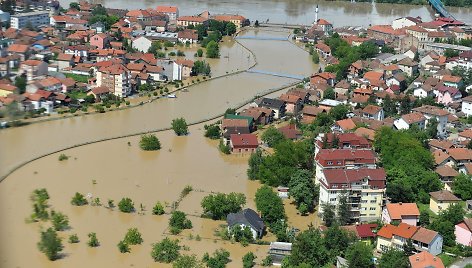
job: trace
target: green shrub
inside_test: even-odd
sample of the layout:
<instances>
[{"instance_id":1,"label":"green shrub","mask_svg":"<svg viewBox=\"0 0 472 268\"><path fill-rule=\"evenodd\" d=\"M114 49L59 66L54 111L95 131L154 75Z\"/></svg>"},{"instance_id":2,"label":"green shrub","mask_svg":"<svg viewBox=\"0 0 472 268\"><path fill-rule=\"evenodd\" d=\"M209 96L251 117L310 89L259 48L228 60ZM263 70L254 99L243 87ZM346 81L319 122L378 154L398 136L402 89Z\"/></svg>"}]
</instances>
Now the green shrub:
<instances>
[{"instance_id":1,"label":"green shrub","mask_svg":"<svg viewBox=\"0 0 472 268\"><path fill-rule=\"evenodd\" d=\"M151 134L146 134L141 136L140 144L140 148L143 150L148 151L153 151L161 149L161 145L159 140L155 135Z\"/></svg>"},{"instance_id":2,"label":"green shrub","mask_svg":"<svg viewBox=\"0 0 472 268\"><path fill-rule=\"evenodd\" d=\"M134 205L131 199L129 198L122 198L118 205L119 210L122 212L126 213L130 213L135 211Z\"/></svg>"},{"instance_id":3,"label":"green shrub","mask_svg":"<svg viewBox=\"0 0 472 268\"><path fill-rule=\"evenodd\" d=\"M72 244L75 243L79 243L80 240L79 239L77 235L78 234L73 234L69 236L68 242Z\"/></svg>"},{"instance_id":4,"label":"green shrub","mask_svg":"<svg viewBox=\"0 0 472 268\"><path fill-rule=\"evenodd\" d=\"M137 228L129 228L127 232L123 241L128 244L130 245L134 245L141 244L143 241L141 234L138 230Z\"/></svg>"},{"instance_id":5,"label":"green shrub","mask_svg":"<svg viewBox=\"0 0 472 268\"><path fill-rule=\"evenodd\" d=\"M64 154L60 154L58 158L59 161L63 161L68 160L69 157L68 156Z\"/></svg>"},{"instance_id":6,"label":"green shrub","mask_svg":"<svg viewBox=\"0 0 472 268\"><path fill-rule=\"evenodd\" d=\"M76 193L72 199L71 202L72 205L78 206L87 205L88 203L88 202L83 195L77 192Z\"/></svg>"}]
</instances>

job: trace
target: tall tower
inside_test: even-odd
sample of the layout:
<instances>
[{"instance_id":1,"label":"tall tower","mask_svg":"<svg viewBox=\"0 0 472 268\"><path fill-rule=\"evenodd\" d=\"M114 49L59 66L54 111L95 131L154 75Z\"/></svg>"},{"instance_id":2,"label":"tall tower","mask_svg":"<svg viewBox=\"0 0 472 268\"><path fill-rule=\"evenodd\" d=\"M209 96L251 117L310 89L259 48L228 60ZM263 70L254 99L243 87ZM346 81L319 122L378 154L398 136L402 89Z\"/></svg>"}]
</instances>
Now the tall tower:
<instances>
[{"instance_id":1,"label":"tall tower","mask_svg":"<svg viewBox=\"0 0 472 268\"><path fill-rule=\"evenodd\" d=\"M318 10L319 12L318 4L315 9L315 20L313 24L314 25L316 25L318 21Z\"/></svg>"}]
</instances>

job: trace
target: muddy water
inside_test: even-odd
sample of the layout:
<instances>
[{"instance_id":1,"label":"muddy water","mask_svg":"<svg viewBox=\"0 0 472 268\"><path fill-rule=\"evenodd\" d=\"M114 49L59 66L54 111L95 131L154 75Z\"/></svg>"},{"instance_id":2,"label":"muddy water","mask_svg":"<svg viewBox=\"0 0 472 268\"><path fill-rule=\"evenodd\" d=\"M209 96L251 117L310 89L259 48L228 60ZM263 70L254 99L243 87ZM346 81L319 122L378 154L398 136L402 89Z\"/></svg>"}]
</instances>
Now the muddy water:
<instances>
[{"instance_id":1,"label":"muddy water","mask_svg":"<svg viewBox=\"0 0 472 268\"><path fill-rule=\"evenodd\" d=\"M188 92L181 92L177 94L178 99L162 99L137 108L96 115L92 115L29 125L24 127L8 129L0 131L0 175L5 173L23 161L68 146L98 139L169 127L172 119L182 116L189 122L205 119L224 112L228 107L233 107L245 101L262 92L295 82L291 79L250 73L241 73L236 75L213 80L191 87ZM258 63L257 68L280 71L286 73L294 73L308 75L317 69L305 52L287 41L275 41L271 42L256 40L240 40L244 45L254 50ZM244 65L235 65L235 67L243 68L248 65L247 58L238 62ZM240 45L235 44L232 46L235 50L242 51ZM274 33L284 37L289 34L285 32ZM277 59L280 53L283 62ZM223 57L220 61L227 61ZM234 58L230 57L230 62ZM246 34L255 34L250 32Z\"/></svg>"},{"instance_id":2,"label":"muddy water","mask_svg":"<svg viewBox=\"0 0 472 268\"><path fill-rule=\"evenodd\" d=\"M179 6L181 15L193 15L198 14L205 10L209 10L212 13L238 13L243 15L252 20L294 24L309 24L313 22L315 15L315 8L319 4L319 17L327 19L337 27L350 25L363 26L367 26L370 24L386 24L399 17L406 16L420 16L424 19L431 19L434 14L431 8L427 6L407 5L391 4L351 3L349 1L293 0L257 0L235 1L205 0L198 1L182 0L154 0L136 1L131 5L129 1L125 0L95 0L94 2L103 4L108 7L129 9L142 8L154 8L158 5L169 4ZM471 8L466 8L448 7L447 9L458 19L472 24ZM73 0L59 0L63 6L67 6Z\"/></svg>"},{"instance_id":3,"label":"muddy water","mask_svg":"<svg viewBox=\"0 0 472 268\"><path fill-rule=\"evenodd\" d=\"M167 236L168 215L153 216L149 213L156 201L170 204L177 199L182 189L187 185L192 185L195 190L182 201L179 208L189 214L195 227L186 231L176 238L191 249L183 254L196 254L200 257L205 253L222 247L229 250L233 261L228 267L242 267L241 258L249 250L257 254L259 263L267 251L267 246L242 246L218 239L213 233L225 222L200 219L200 200L210 192L242 192L248 197L247 206L255 209L253 198L255 191L260 185L256 182L246 180L247 156L224 156L217 151L217 142L203 138L203 124L190 127L190 136L177 138L170 130L156 134L164 147L158 152L143 152L138 147L139 137L125 138L88 145L65 151L70 160L59 162L57 154L42 158L23 167L0 183L0 213L2 217L0 228L0 267L171 267L167 265L154 263L150 257L151 245ZM238 75L205 83L178 94L178 99L164 99L135 109L36 124L0 132L0 154L3 168L18 161L78 142L125 133L168 126L172 118L183 115L189 122L217 114L257 93L293 81L289 79L244 73ZM70 234L77 233L82 241L76 245L65 243L64 256L59 261L49 262L36 248L40 228L49 227L48 223L25 224L25 219L32 211L29 195L35 188L47 188L51 197L50 204L52 208L69 216L72 229L61 233L62 237L67 238ZM310 73L316 70L305 53L298 48L279 41L260 46L257 40L243 40L244 45L254 50L261 68L280 68L268 63L275 57L261 52L269 47L277 54L280 48L293 57L288 57L284 69L270 69L287 72ZM141 203L145 208L144 215L122 213L102 207L72 207L69 202L76 191L100 198L104 204L109 199L115 200L115 205L123 196L132 198L138 211ZM143 233L144 245L133 246L131 254L119 254L116 244L123 238L127 228L136 227ZM289 221L299 223L298 228L316 220L296 215L294 207L287 204ZM102 246L92 249L85 245L88 232L96 232ZM203 240L188 239L190 233L194 236L199 235ZM23 256L28 251L28 257Z\"/></svg>"}]
</instances>

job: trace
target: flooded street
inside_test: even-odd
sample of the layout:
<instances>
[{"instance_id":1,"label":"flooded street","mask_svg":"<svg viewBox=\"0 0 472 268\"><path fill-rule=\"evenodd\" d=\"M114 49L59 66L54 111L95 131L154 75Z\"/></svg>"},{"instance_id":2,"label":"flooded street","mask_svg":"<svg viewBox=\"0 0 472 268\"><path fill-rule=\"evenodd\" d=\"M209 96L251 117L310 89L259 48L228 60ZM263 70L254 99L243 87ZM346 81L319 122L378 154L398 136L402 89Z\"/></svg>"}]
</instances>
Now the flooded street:
<instances>
[{"instance_id":1,"label":"flooded street","mask_svg":"<svg viewBox=\"0 0 472 268\"><path fill-rule=\"evenodd\" d=\"M394 19L405 16L420 16L425 20L433 19L434 13L429 6L396 4L379 3L373 4L368 2L364 3L352 3L349 1L295 0L257 0L235 1L205 0L196 1L182 0L154 0L136 1L131 4L126 0L95 0L92 2L102 4L107 7L114 8L132 9L145 8L154 8L158 5L177 5L180 10L180 15L195 15L207 10L214 14L221 13L238 13L246 17L252 21L256 20L263 21L269 20L269 22L307 25L313 23L316 5L319 5L320 18L324 18L333 23L335 27L348 26L367 26L370 24L388 24ZM471 8L447 7L448 11L457 19L472 24ZM60 0L62 6L67 6L74 0Z\"/></svg>"},{"instance_id":2,"label":"flooded street","mask_svg":"<svg viewBox=\"0 0 472 268\"><path fill-rule=\"evenodd\" d=\"M58 161L59 152L28 164L16 171L0 183L0 211L3 220L0 229L0 267L171 267L153 261L150 256L151 245L167 236L168 215L156 216L150 214L156 201L169 204L177 200L185 185L192 185L194 189L180 204L179 209L189 214L194 227L173 238L179 238L182 245L188 246L190 250L181 254L196 254L199 258L206 252L211 252L222 247L230 251L233 262L228 267L242 267L241 257L250 250L257 254L259 263L265 257L268 246L251 245L247 247L221 240L213 234L224 222L199 218L201 199L211 192L241 192L247 196L247 207L255 208L253 197L260 183L246 180L247 156L225 156L217 150L217 142L203 138L203 124L190 126L190 136L176 137L172 131L157 132L163 148L157 152L143 152L138 148L139 136L91 144L64 151L70 158L65 161ZM172 119L181 116L192 122L223 113L227 107L233 107L261 92L293 82L292 79L249 73L243 73L210 81L190 88L188 92L180 92L177 99L163 99L132 109L34 124L0 131L0 164L3 172L21 162L46 153L78 143L135 132L169 127ZM65 239L71 234L77 233L81 242L72 246L64 239L64 257L52 263L36 249L40 228L48 228L48 223L25 223L25 219L32 213L32 206L29 196L36 188L46 188L51 196L49 203L52 208L69 216L71 229L60 233ZM318 69L304 51L286 41L241 40L242 44L253 51L258 61L256 68L271 71L308 75ZM112 198L116 205L122 197L130 197L139 213L141 203L145 208L143 216L138 213L126 214L100 206L73 207L70 201L75 192L90 194L105 203ZM142 245L132 246L130 254L120 254L116 244L122 240L127 229L137 227L145 240ZM96 232L101 245L97 248L89 248L86 244L88 232ZM291 218L300 217L296 222L309 224L313 219L296 215L293 205L287 204L288 214ZM274 59L273 54L283 50L284 65ZM189 234L201 236L201 241L189 238ZM288 33L274 33L278 36L287 36ZM248 36L257 34L249 31ZM23 257L28 251L28 258Z\"/></svg>"}]
</instances>

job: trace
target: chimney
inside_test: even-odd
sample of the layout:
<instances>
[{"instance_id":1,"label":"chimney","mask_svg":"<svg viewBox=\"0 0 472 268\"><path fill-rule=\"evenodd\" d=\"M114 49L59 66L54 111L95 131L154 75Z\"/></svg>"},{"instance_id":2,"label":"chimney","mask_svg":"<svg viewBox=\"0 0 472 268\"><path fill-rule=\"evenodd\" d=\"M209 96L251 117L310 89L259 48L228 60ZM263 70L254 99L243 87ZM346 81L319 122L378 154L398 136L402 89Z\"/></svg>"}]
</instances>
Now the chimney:
<instances>
[{"instance_id":1,"label":"chimney","mask_svg":"<svg viewBox=\"0 0 472 268\"><path fill-rule=\"evenodd\" d=\"M417 256L416 259L417 263L419 260L419 256Z\"/></svg>"},{"instance_id":2,"label":"chimney","mask_svg":"<svg viewBox=\"0 0 472 268\"><path fill-rule=\"evenodd\" d=\"M399 205L402 205L402 202L399 202Z\"/></svg>"}]
</instances>

